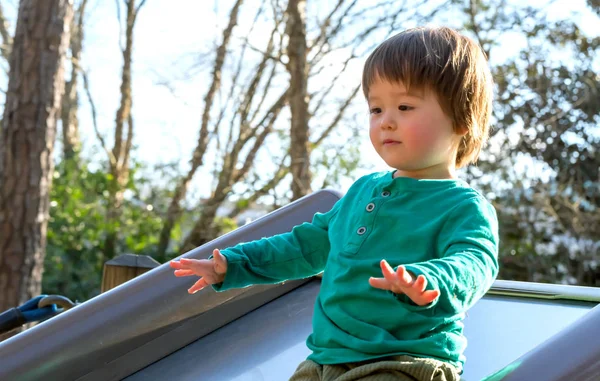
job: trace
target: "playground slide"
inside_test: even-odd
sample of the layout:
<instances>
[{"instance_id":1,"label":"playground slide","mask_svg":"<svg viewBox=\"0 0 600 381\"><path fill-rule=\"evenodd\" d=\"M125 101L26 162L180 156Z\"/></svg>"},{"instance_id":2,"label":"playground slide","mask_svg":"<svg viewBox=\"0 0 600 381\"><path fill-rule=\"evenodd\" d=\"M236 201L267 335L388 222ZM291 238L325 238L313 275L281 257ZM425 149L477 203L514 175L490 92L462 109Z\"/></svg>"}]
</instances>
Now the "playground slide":
<instances>
[{"instance_id":1,"label":"playground slide","mask_svg":"<svg viewBox=\"0 0 600 381\"><path fill-rule=\"evenodd\" d=\"M470 310L465 321L465 333L468 338L467 361L462 378L467 381L480 381L509 364L507 370L490 380L518 381L600 381L600 306L594 308L600 301L600 290L586 287L570 287L502 281L497 281L491 291ZM297 366L309 353L304 341L310 333L313 304L321 282L316 279L217 330L125 379L129 381L158 380L162 379L184 381L203 380L256 381L286 381ZM519 363L511 363L521 357Z\"/></svg>"},{"instance_id":2,"label":"playground slide","mask_svg":"<svg viewBox=\"0 0 600 381\"><path fill-rule=\"evenodd\" d=\"M77 380L81 381L110 380L195 380L284 381L308 354L305 339L311 331L313 304L320 286L320 279L289 282L274 286L259 286L217 294L208 289L189 297L186 292L190 279L174 278L166 264L0 344L0 380ZM478 381L498 372L488 380L519 381L600 381L600 289L596 288L497 281L491 291L470 310L465 321L465 330L469 343L463 380ZM292 226L311 219L315 212L328 210L341 197L337 192L319 191L184 255L188 257L206 258L214 247L222 247L290 230Z\"/></svg>"},{"instance_id":3,"label":"playground slide","mask_svg":"<svg viewBox=\"0 0 600 381\"><path fill-rule=\"evenodd\" d=\"M190 279L174 277L168 264L164 264L124 284L98 296L5 341L0 344L0 380L36 381L99 380L97 381L120 380L166 356L188 344L308 281L304 280L269 286L258 286L218 293L208 288L191 296L186 293ZM184 255L191 258L208 258L214 248L230 247L238 243L289 231L296 225L311 220L315 212L327 212L342 195L332 190L321 190L298 200ZM190 325L196 328L187 329Z\"/></svg>"}]
</instances>

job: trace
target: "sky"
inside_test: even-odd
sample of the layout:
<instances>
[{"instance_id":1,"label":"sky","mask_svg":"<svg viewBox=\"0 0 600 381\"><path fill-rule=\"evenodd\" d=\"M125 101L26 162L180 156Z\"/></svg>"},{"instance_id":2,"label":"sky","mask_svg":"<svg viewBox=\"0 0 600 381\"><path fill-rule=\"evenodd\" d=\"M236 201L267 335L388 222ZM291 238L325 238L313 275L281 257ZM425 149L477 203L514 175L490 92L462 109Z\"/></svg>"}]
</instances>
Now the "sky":
<instances>
[{"instance_id":1,"label":"sky","mask_svg":"<svg viewBox=\"0 0 600 381\"><path fill-rule=\"evenodd\" d=\"M203 103L214 54L200 57L199 52L213 53L215 41L219 39L231 5L232 1L164 0L147 0L138 17L134 39L133 84L133 112L135 127L136 157L149 164L178 161L182 172L187 171L189 159L197 141ZM97 109L100 128L106 137L114 130L114 118L120 99L119 89L122 63L122 57L119 46L119 23L117 19L116 1L89 0L85 25L85 38L82 65L88 73L91 90ZM362 142L363 164L371 170L388 170L368 141L368 112L365 104L363 113L358 113L358 122L365 126L361 138ZM88 101L83 97L80 108L80 122L85 150L97 150L97 141L93 132ZM585 0L563 0L555 2L549 10L550 17L564 17L565 12L576 12L584 6ZM508 32L501 49L497 49L495 59L501 60L517 53L520 47L519 42ZM206 195L209 188L205 179L210 177L209 171L212 167L208 166L199 170L192 186L202 195ZM585 32L591 35L600 35L600 20L595 16L588 14L581 22ZM4 10L13 29L18 0L3 1ZM363 58L356 60L348 72L347 81L360 80ZM188 78L186 69L203 58L205 63L194 77ZM269 24L259 24L253 38L258 42L268 32ZM239 30L247 29L252 17L241 17ZM245 7L256 7L261 2L257 0L246 0ZM530 5L540 5L547 2L542 0L529 0ZM341 186L346 189L352 181L348 180ZM6 88L5 77L0 84ZM574 13L571 17L581 17ZM452 15L447 20L451 23Z\"/></svg>"}]
</instances>

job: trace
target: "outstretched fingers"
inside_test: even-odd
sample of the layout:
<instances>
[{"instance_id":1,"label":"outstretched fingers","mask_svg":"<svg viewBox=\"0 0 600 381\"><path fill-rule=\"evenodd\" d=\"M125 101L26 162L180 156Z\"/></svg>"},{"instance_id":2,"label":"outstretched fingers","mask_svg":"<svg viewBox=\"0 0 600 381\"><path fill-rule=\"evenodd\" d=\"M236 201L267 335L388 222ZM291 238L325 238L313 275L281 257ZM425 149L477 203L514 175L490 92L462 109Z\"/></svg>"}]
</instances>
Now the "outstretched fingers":
<instances>
[{"instance_id":1,"label":"outstretched fingers","mask_svg":"<svg viewBox=\"0 0 600 381\"><path fill-rule=\"evenodd\" d=\"M178 260L172 260L169 262L169 266L172 268L177 269L186 269L189 268L182 263L181 264L181 260L177 261Z\"/></svg>"},{"instance_id":2,"label":"outstretched fingers","mask_svg":"<svg viewBox=\"0 0 600 381\"><path fill-rule=\"evenodd\" d=\"M196 282L193 286L188 289L188 293L191 294L193 294L201 290L207 286L208 286L208 284L204 278L202 278Z\"/></svg>"},{"instance_id":3,"label":"outstretched fingers","mask_svg":"<svg viewBox=\"0 0 600 381\"><path fill-rule=\"evenodd\" d=\"M422 293L419 302L415 301L415 303L421 306L424 306L429 304L436 300L439 296L441 291L437 290L429 290Z\"/></svg>"},{"instance_id":4,"label":"outstretched fingers","mask_svg":"<svg viewBox=\"0 0 600 381\"><path fill-rule=\"evenodd\" d=\"M174 275L177 277L179 277L190 276L195 275L194 271L187 269L179 269L174 271Z\"/></svg>"},{"instance_id":5,"label":"outstretched fingers","mask_svg":"<svg viewBox=\"0 0 600 381\"><path fill-rule=\"evenodd\" d=\"M219 249L214 249L213 251L214 269L217 274L222 274L226 273L227 269L227 261L225 257L220 253Z\"/></svg>"},{"instance_id":6,"label":"outstretched fingers","mask_svg":"<svg viewBox=\"0 0 600 381\"><path fill-rule=\"evenodd\" d=\"M410 287L413 285L414 281L413 277L410 274L406 269L405 266L400 266L399 265L396 271L396 275L399 281L399 285L402 287Z\"/></svg>"},{"instance_id":7,"label":"outstretched fingers","mask_svg":"<svg viewBox=\"0 0 600 381\"><path fill-rule=\"evenodd\" d=\"M427 285L427 281L425 277L423 275L419 275L412 285L413 289L418 292L421 293L425 291Z\"/></svg>"},{"instance_id":8,"label":"outstretched fingers","mask_svg":"<svg viewBox=\"0 0 600 381\"><path fill-rule=\"evenodd\" d=\"M416 305L424 306L436 300L440 294L440 290L426 290L428 282L423 274L416 276L408 271L401 264L395 271L386 260L381 260L380 264L383 278L378 278L372 277L368 279L371 286L384 290L388 290L398 294L404 294L412 300Z\"/></svg>"},{"instance_id":9,"label":"outstretched fingers","mask_svg":"<svg viewBox=\"0 0 600 381\"><path fill-rule=\"evenodd\" d=\"M380 263L381 270L384 277L387 281L393 285L397 284L398 278L396 273L389 264L386 260L382 260Z\"/></svg>"},{"instance_id":10,"label":"outstretched fingers","mask_svg":"<svg viewBox=\"0 0 600 381\"><path fill-rule=\"evenodd\" d=\"M379 278L371 277L369 280L370 285L373 287L384 290L390 290L391 292L392 286L385 278Z\"/></svg>"},{"instance_id":11,"label":"outstretched fingers","mask_svg":"<svg viewBox=\"0 0 600 381\"><path fill-rule=\"evenodd\" d=\"M170 267L176 269L187 269L192 270L196 267L197 263L197 260L185 258L181 258L178 260L171 260L169 263Z\"/></svg>"}]
</instances>

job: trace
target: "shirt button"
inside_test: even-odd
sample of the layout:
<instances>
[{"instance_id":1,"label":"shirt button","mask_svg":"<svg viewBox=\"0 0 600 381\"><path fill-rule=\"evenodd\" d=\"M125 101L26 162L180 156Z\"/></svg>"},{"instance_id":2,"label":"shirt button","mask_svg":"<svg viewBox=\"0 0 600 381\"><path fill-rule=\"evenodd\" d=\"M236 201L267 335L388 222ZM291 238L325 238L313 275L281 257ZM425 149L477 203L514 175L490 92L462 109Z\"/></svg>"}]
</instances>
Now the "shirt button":
<instances>
[{"instance_id":1,"label":"shirt button","mask_svg":"<svg viewBox=\"0 0 600 381\"><path fill-rule=\"evenodd\" d=\"M366 228L364 227L360 227L357 231L358 236L359 235L363 235L366 231Z\"/></svg>"},{"instance_id":2,"label":"shirt button","mask_svg":"<svg viewBox=\"0 0 600 381\"><path fill-rule=\"evenodd\" d=\"M391 193L390 192L386 190L387 191L383 191L381 194L382 197L387 197L391 195Z\"/></svg>"},{"instance_id":3,"label":"shirt button","mask_svg":"<svg viewBox=\"0 0 600 381\"><path fill-rule=\"evenodd\" d=\"M375 204L373 203L369 203L366 207L366 211L368 212L372 212L375 208Z\"/></svg>"}]
</instances>

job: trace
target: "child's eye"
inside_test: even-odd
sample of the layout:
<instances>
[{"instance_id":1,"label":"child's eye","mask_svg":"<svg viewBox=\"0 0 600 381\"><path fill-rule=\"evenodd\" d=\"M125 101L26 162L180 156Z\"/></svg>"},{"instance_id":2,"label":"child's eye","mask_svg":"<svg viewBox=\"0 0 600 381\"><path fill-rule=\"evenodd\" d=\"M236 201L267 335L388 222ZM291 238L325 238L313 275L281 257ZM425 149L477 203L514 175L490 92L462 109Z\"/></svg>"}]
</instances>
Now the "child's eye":
<instances>
[{"instance_id":1,"label":"child's eye","mask_svg":"<svg viewBox=\"0 0 600 381\"><path fill-rule=\"evenodd\" d=\"M408 111L413 109L413 107L406 105L401 105L397 108L401 111Z\"/></svg>"},{"instance_id":2,"label":"child's eye","mask_svg":"<svg viewBox=\"0 0 600 381\"><path fill-rule=\"evenodd\" d=\"M381 109L379 108L374 107L376 108L370 108L370 110L369 110L371 114L373 114L380 113L381 111Z\"/></svg>"}]
</instances>

